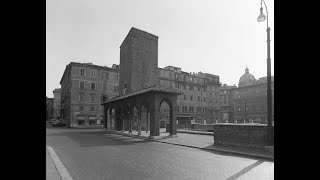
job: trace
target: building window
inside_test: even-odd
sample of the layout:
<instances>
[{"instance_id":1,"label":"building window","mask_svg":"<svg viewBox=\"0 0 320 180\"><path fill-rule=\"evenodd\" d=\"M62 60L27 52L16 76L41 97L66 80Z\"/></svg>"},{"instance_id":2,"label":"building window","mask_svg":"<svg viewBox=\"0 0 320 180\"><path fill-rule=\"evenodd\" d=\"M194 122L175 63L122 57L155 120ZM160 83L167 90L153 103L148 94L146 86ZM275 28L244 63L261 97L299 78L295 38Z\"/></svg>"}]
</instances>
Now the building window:
<instances>
[{"instance_id":1,"label":"building window","mask_svg":"<svg viewBox=\"0 0 320 180\"><path fill-rule=\"evenodd\" d=\"M95 78L96 71L95 70L91 70L91 77Z\"/></svg>"},{"instance_id":2,"label":"building window","mask_svg":"<svg viewBox=\"0 0 320 180\"><path fill-rule=\"evenodd\" d=\"M84 69L80 69L80 76L84 76L85 69L84 71Z\"/></svg>"},{"instance_id":3,"label":"building window","mask_svg":"<svg viewBox=\"0 0 320 180\"><path fill-rule=\"evenodd\" d=\"M101 72L101 79L108 79L108 72Z\"/></svg>"},{"instance_id":4,"label":"building window","mask_svg":"<svg viewBox=\"0 0 320 180\"><path fill-rule=\"evenodd\" d=\"M240 112L241 111L241 107L238 107L238 111Z\"/></svg>"},{"instance_id":5,"label":"building window","mask_svg":"<svg viewBox=\"0 0 320 180\"><path fill-rule=\"evenodd\" d=\"M193 100L193 96L191 94L190 99L192 102Z\"/></svg>"},{"instance_id":6,"label":"building window","mask_svg":"<svg viewBox=\"0 0 320 180\"><path fill-rule=\"evenodd\" d=\"M79 93L79 101L84 101L84 93Z\"/></svg>"},{"instance_id":7,"label":"building window","mask_svg":"<svg viewBox=\"0 0 320 180\"><path fill-rule=\"evenodd\" d=\"M201 101L201 99L199 95L198 97L198 101Z\"/></svg>"},{"instance_id":8,"label":"building window","mask_svg":"<svg viewBox=\"0 0 320 180\"><path fill-rule=\"evenodd\" d=\"M187 99L186 96L187 95L183 95L185 101Z\"/></svg>"},{"instance_id":9,"label":"building window","mask_svg":"<svg viewBox=\"0 0 320 180\"><path fill-rule=\"evenodd\" d=\"M106 85L107 84L103 83L103 91L106 91Z\"/></svg>"},{"instance_id":10,"label":"building window","mask_svg":"<svg viewBox=\"0 0 320 180\"><path fill-rule=\"evenodd\" d=\"M91 111L95 111L95 107L93 106L91 106L90 109Z\"/></svg>"},{"instance_id":11,"label":"building window","mask_svg":"<svg viewBox=\"0 0 320 180\"><path fill-rule=\"evenodd\" d=\"M204 107L203 110L204 114L205 113L207 112L207 108Z\"/></svg>"},{"instance_id":12,"label":"building window","mask_svg":"<svg viewBox=\"0 0 320 180\"><path fill-rule=\"evenodd\" d=\"M100 79L104 79L104 74L106 73L101 71L100 74Z\"/></svg>"},{"instance_id":13,"label":"building window","mask_svg":"<svg viewBox=\"0 0 320 180\"><path fill-rule=\"evenodd\" d=\"M95 83L91 83L91 89L94 90L95 90Z\"/></svg>"},{"instance_id":14,"label":"building window","mask_svg":"<svg viewBox=\"0 0 320 180\"><path fill-rule=\"evenodd\" d=\"M187 106L183 106L182 109L183 107L182 111L184 112L187 112Z\"/></svg>"},{"instance_id":15,"label":"building window","mask_svg":"<svg viewBox=\"0 0 320 180\"><path fill-rule=\"evenodd\" d=\"M85 125L85 124L84 120L78 120L78 125Z\"/></svg>"},{"instance_id":16,"label":"building window","mask_svg":"<svg viewBox=\"0 0 320 180\"><path fill-rule=\"evenodd\" d=\"M89 125L96 125L96 120L89 120Z\"/></svg>"},{"instance_id":17,"label":"building window","mask_svg":"<svg viewBox=\"0 0 320 180\"><path fill-rule=\"evenodd\" d=\"M198 87L198 91L200 91L200 87Z\"/></svg>"},{"instance_id":18,"label":"building window","mask_svg":"<svg viewBox=\"0 0 320 180\"><path fill-rule=\"evenodd\" d=\"M108 97L107 95L101 94L101 102L103 102L107 101Z\"/></svg>"},{"instance_id":19,"label":"building window","mask_svg":"<svg viewBox=\"0 0 320 180\"><path fill-rule=\"evenodd\" d=\"M79 110L80 112L84 111L84 106L79 106Z\"/></svg>"},{"instance_id":20,"label":"building window","mask_svg":"<svg viewBox=\"0 0 320 180\"><path fill-rule=\"evenodd\" d=\"M84 89L84 82L80 82L80 89Z\"/></svg>"},{"instance_id":21,"label":"building window","mask_svg":"<svg viewBox=\"0 0 320 180\"><path fill-rule=\"evenodd\" d=\"M93 102L95 101L95 94L90 94L90 101Z\"/></svg>"},{"instance_id":22,"label":"building window","mask_svg":"<svg viewBox=\"0 0 320 180\"><path fill-rule=\"evenodd\" d=\"M193 90L193 86L190 85L189 89L192 90Z\"/></svg>"},{"instance_id":23,"label":"building window","mask_svg":"<svg viewBox=\"0 0 320 180\"><path fill-rule=\"evenodd\" d=\"M119 86L114 86L114 92L118 92L119 88Z\"/></svg>"},{"instance_id":24,"label":"building window","mask_svg":"<svg viewBox=\"0 0 320 180\"><path fill-rule=\"evenodd\" d=\"M186 85L184 83L183 85L183 89L186 89Z\"/></svg>"},{"instance_id":25,"label":"building window","mask_svg":"<svg viewBox=\"0 0 320 180\"><path fill-rule=\"evenodd\" d=\"M241 96L240 97L240 93L238 96L239 100Z\"/></svg>"},{"instance_id":26,"label":"building window","mask_svg":"<svg viewBox=\"0 0 320 180\"><path fill-rule=\"evenodd\" d=\"M206 97L204 97L204 102L206 102Z\"/></svg>"}]
</instances>

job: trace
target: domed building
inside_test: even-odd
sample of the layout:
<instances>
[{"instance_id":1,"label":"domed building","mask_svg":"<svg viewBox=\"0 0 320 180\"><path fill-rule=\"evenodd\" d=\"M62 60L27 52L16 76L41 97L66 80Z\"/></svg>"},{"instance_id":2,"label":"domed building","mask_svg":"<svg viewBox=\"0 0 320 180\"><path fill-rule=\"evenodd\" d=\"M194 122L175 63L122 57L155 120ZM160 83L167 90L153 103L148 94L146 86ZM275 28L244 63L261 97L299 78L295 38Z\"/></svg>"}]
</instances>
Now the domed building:
<instances>
[{"instance_id":1,"label":"domed building","mask_svg":"<svg viewBox=\"0 0 320 180\"><path fill-rule=\"evenodd\" d=\"M257 80L255 78L252 74L249 73L249 69L246 67L244 74L240 77L238 87L234 91L234 121L237 123L258 123L267 124L267 77L262 77ZM274 108L274 103L273 99L274 95L274 79L275 78L271 77L272 104L272 109ZM272 110L272 116L273 114L272 120L274 116L274 111Z\"/></svg>"},{"instance_id":2,"label":"domed building","mask_svg":"<svg viewBox=\"0 0 320 180\"><path fill-rule=\"evenodd\" d=\"M238 87L242 87L246 86L255 85L256 80L254 76L253 75L249 73L249 70L246 66L245 73L246 74L244 74L240 77Z\"/></svg>"}]
</instances>

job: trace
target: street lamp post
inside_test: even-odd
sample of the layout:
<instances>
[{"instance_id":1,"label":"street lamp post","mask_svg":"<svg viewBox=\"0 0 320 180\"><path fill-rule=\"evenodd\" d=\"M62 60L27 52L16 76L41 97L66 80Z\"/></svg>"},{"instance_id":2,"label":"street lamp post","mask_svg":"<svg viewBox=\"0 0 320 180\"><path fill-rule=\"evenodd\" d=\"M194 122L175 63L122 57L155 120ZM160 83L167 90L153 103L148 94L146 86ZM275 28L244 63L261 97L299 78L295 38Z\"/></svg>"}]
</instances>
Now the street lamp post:
<instances>
[{"instance_id":1,"label":"street lamp post","mask_svg":"<svg viewBox=\"0 0 320 180\"><path fill-rule=\"evenodd\" d=\"M268 12L266 4L264 0L261 0L261 3L260 14L257 19L258 22L261 22L265 20L266 18L267 22L267 112L268 124L267 129L268 143L269 145L273 145L273 141L272 124L272 100L271 81L271 67L270 48L270 29L268 25ZM263 13L262 2L264 3L266 10L267 15L266 17Z\"/></svg>"}]
</instances>

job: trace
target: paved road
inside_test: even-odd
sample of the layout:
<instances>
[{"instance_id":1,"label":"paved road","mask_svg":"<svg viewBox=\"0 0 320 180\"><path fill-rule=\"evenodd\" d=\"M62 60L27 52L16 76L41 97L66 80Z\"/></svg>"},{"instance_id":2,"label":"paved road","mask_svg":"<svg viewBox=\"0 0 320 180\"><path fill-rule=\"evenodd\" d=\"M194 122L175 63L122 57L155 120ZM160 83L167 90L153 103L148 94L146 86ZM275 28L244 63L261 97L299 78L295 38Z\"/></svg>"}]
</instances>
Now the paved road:
<instances>
[{"instance_id":1,"label":"paved road","mask_svg":"<svg viewBox=\"0 0 320 180\"><path fill-rule=\"evenodd\" d=\"M184 147L156 142L149 142L134 138L100 133L101 130L85 129L47 128L47 145L52 147L66 168L73 179L78 179L85 180L90 179L92 180L107 179L206 179L224 180L225 179L274 179L274 163L239 157L217 154L211 152L193 148Z\"/></svg>"}]
</instances>

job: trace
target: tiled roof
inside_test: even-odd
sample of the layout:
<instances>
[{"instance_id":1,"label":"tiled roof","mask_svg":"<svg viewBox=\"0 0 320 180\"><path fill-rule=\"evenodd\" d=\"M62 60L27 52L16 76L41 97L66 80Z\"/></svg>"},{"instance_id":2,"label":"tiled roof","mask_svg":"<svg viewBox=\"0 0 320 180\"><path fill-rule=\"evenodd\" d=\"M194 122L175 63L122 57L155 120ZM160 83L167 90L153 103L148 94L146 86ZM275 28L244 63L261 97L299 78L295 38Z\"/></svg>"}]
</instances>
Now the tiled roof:
<instances>
[{"instance_id":1,"label":"tiled roof","mask_svg":"<svg viewBox=\"0 0 320 180\"><path fill-rule=\"evenodd\" d=\"M157 84L152 86L151 86L144 89L129 93L129 94L124 95L115 97L106 102L102 103L102 105L108 103L123 99L130 97L136 96L142 94L144 94L150 92L159 92L175 94L180 95L184 93L180 91L175 89L164 86Z\"/></svg>"}]
</instances>

